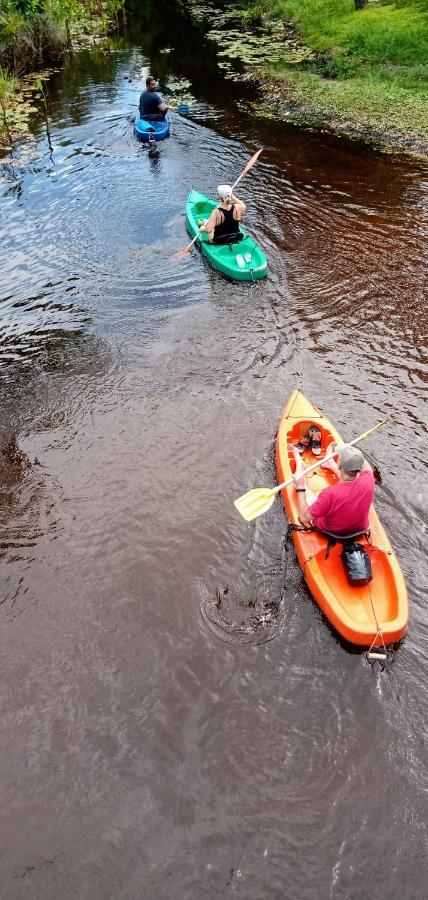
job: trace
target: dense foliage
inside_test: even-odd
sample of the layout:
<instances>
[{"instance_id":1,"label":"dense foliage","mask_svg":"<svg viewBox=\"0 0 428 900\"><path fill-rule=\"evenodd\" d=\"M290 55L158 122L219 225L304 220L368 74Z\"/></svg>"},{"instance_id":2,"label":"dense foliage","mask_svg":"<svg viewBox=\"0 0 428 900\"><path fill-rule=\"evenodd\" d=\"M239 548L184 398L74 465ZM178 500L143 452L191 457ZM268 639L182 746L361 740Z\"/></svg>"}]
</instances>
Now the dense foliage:
<instances>
[{"instance_id":1,"label":"dense foliage","mask_svg":"<svg viewBox=\"0 0 428 900\"><path fill-rule=\"evenodd\" d=\"M50 59L66 46L71 46L71 30L76 23L103 17L110 19L123 5L123 0L48 0L0 0L0 62L7 71L19 73L37 65L41 65L46 59Z\"/></svg>"},{"instance_id":2,"label":"dense foliage","mask_svg":"<svg viewBox=\"0 0 428 900\"><path fill-rule=\"evenodd\" d=\"M93 37L106 34L115 19L117 23L118 11L123 8L125 0L0 0L0 148L17 136L26 131L29 117L33 108L23 93L23 88L36 90L44 102L46 125L49 139L49 131L46 102L41 80L34 82L34 75L22 80L23 74L34 69L40 70L45 64L49 64L66 49L72 49L73 36L89 35Z\"/></svg>"}]
</instances>

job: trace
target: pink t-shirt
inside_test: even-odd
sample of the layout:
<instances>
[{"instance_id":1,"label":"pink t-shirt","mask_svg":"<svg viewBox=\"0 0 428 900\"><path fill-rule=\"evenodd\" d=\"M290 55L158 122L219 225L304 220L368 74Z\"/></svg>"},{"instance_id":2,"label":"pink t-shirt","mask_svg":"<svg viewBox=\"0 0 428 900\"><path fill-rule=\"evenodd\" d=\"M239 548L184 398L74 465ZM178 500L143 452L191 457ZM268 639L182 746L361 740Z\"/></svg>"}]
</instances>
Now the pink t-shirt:
<instances>
[{"instance_id":1,"label":"pink t-shirt","mask_svg":"<svg viewBox=\"0 0 428 900\"><path fill-rule=\"evenodd\" d=\"M308 507L310 517L318 528L335 533L351 533L360 530L367 530L369 510L374 498L375 483L372 471L364 470L355 480L347 482L341 482L323 489L318 496L316 501Z\"/></svg>"}]
</instances>

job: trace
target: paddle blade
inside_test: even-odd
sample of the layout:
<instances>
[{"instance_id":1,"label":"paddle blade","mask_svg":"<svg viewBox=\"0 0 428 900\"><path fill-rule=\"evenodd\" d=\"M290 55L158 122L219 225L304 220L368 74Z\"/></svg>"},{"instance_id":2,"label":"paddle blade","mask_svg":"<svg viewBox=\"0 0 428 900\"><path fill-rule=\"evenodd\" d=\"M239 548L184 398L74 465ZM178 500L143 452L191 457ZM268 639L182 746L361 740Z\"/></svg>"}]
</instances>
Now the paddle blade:
<instances>
[{"instance_id":1,"label":"paddle blade","mask_svg":"<svg viewBox=\"0 0 428 900\"><path fill-rule=\"evenodd\" d=\"M251 169L257 160L259 156L263 149L263 147L256 152L247 164L238 179L233 183L232 189L234 189L241 180Z\"/></svg>"},{"instance_id":2,"label":"paddle blade","mask_svg":"<svg viewBox=\"0 0 428 900\"><path fill-rule=\"evenodd\" d=\"M177 251L169 257L170 261L176 261L183 257L188 251L189 253L190 246L186 246L186 247L181 249Z\"/></svg>"},{"instance_id":3,"label":"paddle blade","mask_svg":"<svg viewBox=\"0 0 428 900\"><path fill-rule=\"evenodd\" d=\"M257 160L263 149L264 148L260 148L253 156L247 164L242 173L241 177L244 177L250 170L253 166Z\"/></svg>"},{"instance_id":4,"label":"paddle blade","mask_svg":"<svg viewBox=\"0 0 428 900\"><path fill-rule=\"evenodd\" d=\"M243 518L249 522L268 511L272 505L276 495L274 491L268 488L261 488L251 490L234 501L234 505Z\"/></svg>"},{"instance_id":5,"label":"paddle blade","mask_svg":"<svg viewBox=\"0 0 428 900\"><path fill-rule=\"evenodd\" d=\"M182 248L174 253L174 254L170 256L170 261L174 261L179 259L188 253L194 244L196 239L198 236L197 234L195 237L186 247Z\"/></svg>"},{"instance_id":6,"label":"paddle blade","mask_svg":"<svg viewBox=\"0 0 428 900\"><path fill-rule=\"evenodd\" d=\"M181 249L175 253L170 257L171 262L172 261L180 259L183 256L188 253L200 235L200 232L197 232L191 242L185 247Z\"/></svg>"}]
</instances>

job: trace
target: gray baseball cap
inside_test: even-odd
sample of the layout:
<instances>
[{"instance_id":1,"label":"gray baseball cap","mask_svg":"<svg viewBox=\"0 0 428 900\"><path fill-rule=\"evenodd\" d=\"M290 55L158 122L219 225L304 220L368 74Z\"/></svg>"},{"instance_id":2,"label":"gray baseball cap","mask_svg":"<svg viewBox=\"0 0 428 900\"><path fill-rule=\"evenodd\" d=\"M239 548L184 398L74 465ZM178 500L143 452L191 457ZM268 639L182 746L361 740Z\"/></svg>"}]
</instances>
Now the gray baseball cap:
<instances>
[{"instance_id":1,"label":"gray baseball cap","mask_svg":"<svg viewBox=\"0 0 428 900\"><path fill-rule=\"evenodd\" d=\"M348 444L343 445L338 447L338 455L342 469L348 474L352 474L361 472L364 462L364 457L361 451L357 448Z\"/></svg>"}]
</instances>

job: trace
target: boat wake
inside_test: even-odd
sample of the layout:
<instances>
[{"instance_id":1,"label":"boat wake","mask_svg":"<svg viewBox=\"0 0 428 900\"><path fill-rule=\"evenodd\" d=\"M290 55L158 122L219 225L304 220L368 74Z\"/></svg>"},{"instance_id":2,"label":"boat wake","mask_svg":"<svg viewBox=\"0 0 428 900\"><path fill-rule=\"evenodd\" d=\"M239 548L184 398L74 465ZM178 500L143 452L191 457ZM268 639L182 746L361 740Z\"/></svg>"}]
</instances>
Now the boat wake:
<instances>
[{"instance_id":1,"label":"boat wake","mask_svg":"<svg viewBox=\"0 0 428 900\"><path fill-rule=\"evenodd\" d=\"M283 596L264 600L258 597L243 599L237 590L227 586L223 588L217 588L214 596L204 589L200 606L200 610L203 626L208 628L210 632L223 641L238 645L256 645L265 643L271 640L281 632L285 621Z\"/></svg>"}]
</instances>

